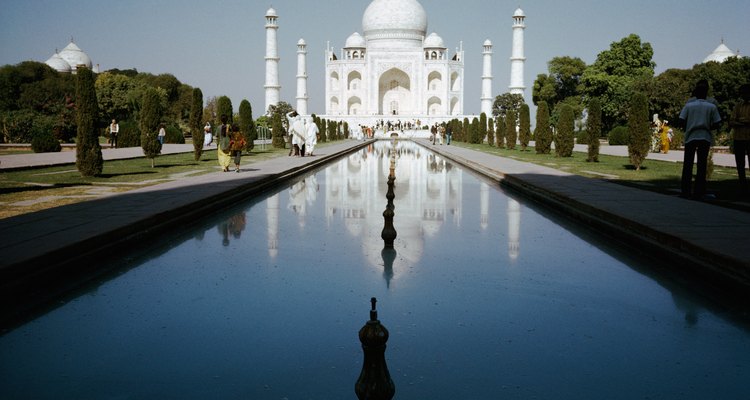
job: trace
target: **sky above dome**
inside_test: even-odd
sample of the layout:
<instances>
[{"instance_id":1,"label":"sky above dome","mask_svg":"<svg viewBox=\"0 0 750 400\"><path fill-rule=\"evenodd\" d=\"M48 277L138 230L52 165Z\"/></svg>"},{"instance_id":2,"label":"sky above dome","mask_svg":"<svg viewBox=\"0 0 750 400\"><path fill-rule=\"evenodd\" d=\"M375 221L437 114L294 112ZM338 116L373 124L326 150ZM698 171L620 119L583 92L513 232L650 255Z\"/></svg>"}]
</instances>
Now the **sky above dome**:
<instances>
[{"instance_id":1,"label":"sky above dome","mask_svg":"<svg viewBox=\"0 0 750 400\"><path fill-rule=\"evenodd\" d=\"M264 105L265 53L265 12L272 5L279 15L278 43L281 60L280 75L282 100L295 105L297 41L303 37L307 44L309 111L324 113L324 51L328 41L338 51L353 32L362 33L362 17L370 0L318 1L275 0L271 2L251 0L202 1L190 0L133 0L118 2L96 0L35 1L5 1L0 16L0 65L14 64L29 60L45 62L56 49L61 50L73 39L101 70L136 68L140 72L171 73L183 82L202 89L204 97L228 95L237 109L241 100L249 99L257 116ZM525 77L527 103L531 101L531 87L536 76L547 71L547 61L556 56L578 56L590 65L597 54L631 33L635 33L654 47L657 73L669 68L689 68L700 62L718 46L722 38L731 49L745 55L750 54L750 31L747 27L750 4L747 0L727 0L708 2L696 0L626 1L617 2L586 0L557 1L553 0L516 1L470 0L460 3L447 0L421 0L428 19L427 33L438 32L452 53L462 40L465 53L465 113L479 113L482 69L482 45L487 38L493 42L493 96L507 92L509 83L512 28L512 15L520 4L526 14L525 49L526 62Z\"/></svg>"}]
</instances>

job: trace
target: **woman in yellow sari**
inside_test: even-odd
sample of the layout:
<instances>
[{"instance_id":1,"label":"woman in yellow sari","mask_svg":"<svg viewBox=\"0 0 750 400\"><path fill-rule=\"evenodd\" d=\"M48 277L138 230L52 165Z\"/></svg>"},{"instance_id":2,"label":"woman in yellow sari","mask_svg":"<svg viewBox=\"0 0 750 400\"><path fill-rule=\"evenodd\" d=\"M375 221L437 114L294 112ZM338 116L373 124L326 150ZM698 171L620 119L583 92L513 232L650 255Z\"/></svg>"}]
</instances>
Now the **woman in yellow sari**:
<instances>
[{"instance_id":1,"label":"woman in yellow sari","mask_svg":"<svg viewBox=\"0 0 750 400\"><path fill-rule=\"evenodd\" d=\"M660 139L661 149L662 153L667 154L669 150L670 146L670 141L669 132L670 128L668 125L668 121L665 120L661 126L660 131Z\"/></svg>"},{"instance_id":2,"label":"woman in yellow sari","mask_svg":"<svg viewBox=\"0 0 750 400\"><path fill-rule=\"evenodd\" d=\"M228 172L231 161L230 132L230 128L227 122L227 115L222 115L221 120L222 124L219 129L217 142L218 160L219 165L223 168L223 172Z\"/></svg>"}]
</instances>

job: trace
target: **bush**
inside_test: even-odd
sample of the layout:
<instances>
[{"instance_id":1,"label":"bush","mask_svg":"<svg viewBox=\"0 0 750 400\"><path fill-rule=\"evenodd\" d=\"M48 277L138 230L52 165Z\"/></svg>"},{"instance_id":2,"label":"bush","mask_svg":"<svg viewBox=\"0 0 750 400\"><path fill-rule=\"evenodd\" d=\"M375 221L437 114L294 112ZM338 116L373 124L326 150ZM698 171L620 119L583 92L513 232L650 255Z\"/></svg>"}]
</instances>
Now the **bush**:
<instances>
[{"instance_id":1,"label":"bush","mask_svg":"<svg viewBox=\"0 0 750 400\"><path fill-rule=\"evenodd\" d=\"M588 135L588 131L586 130L580 130L575 133L575 143L578 144L588 144L589 140Z\"/></svg>"},{"instance_id":2,"label":"bush","mask_svg":"<svg viewBox=\"0 0 750 400\"><path fill-rule=\"evenodd\" d=\"M628 145L629 131L627 126L617 126L611 130L608 135L608 141L609 145Z\"/></svg>"},{"instance_id":3,"label":"bush","mask_svg":"<svg viewBox=\"0 0 750 400\"><path fill-rule=\"evenodd\" d=\"M119 122L120 129L118 135L118 147L124 148L127 147L140 147L140 131L136 122L132 120L128 120Z\"/></svg>"},{"instance_id":4,"label":"bush","mask_svg":"<svg viewBox=\"0 0 750 400\"><path fill-rule=\"evenodd\" d=\"M50 131L42 133L35 134L31 142L32 150L36 153L56 152L60 152L62 148L59 142Z\"/></svg>"},{"instance_id":5,"label":"bush","mask_svg":"<svg viewBox=\"0 0 750 400\"><path fill-rule=\"evenodd\" d=\"M185 138L183 133L179 127L173 125L169 125L171 126L166 127L165 143L180 144L185 144Z\"/></svg>"}]
</instances>

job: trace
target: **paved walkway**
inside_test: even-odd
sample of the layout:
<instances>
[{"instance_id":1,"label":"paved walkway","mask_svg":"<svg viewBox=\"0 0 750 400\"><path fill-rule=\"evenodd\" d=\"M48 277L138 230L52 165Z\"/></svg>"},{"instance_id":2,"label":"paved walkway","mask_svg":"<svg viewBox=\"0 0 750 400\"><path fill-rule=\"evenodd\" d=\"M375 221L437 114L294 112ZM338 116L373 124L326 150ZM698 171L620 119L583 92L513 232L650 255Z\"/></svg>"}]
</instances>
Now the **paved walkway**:
<instances>
[{"instance_id":1,"label":"paved walkway","mask_svg":"<svg viewBox=\"0 0 750 400\"><path fill-rule=\"evenodd\" d=\"M69 164L75 164L75 151L64 151L55 153L41 153L21 154L0 156L0 171L24 168L30 168ZM139 146L130 148L108 149L102 149L104 160L125 159L143 157L143 151ZM671 150L668 154L654 153L649 153L647 159L674 162L683 162L684 152L679 150ZM164 144L161 154L170 154L192 152L193 148L191 144ZM629 157L627 146L617 146L601 145L600 154ZM730 167L736 167L734 155L725 153L715 153L713 156L715 165ZM587 145L574 145L574 152L587 152ZM210 150L216 150L214 145Z\"/></svg>"},{"instance_id":2,"label":"paved walkway","mask_svg":"<svg viewBox=\"0 0 750 400\"><path fill-rule=\"evenodd\" d=\"M63 292L69 287L67 277L94 273L86 267L103 254L124 256L133 242L178 229L205 214L245 199L297 174L305 173L345 153L352 151L366 143L350 140L322 147L314 157L295 158L283 157L247 165L241 173L212 173L130 191L123 194L0 220L0 322L21 311L20 306ZM750 241L750 213L738 211L635 189L595 179L585 178L542 166L513 160L454 146L433 146L423 139L417 140L456 162L469 166L551 208L632 245L634 249L663 257L666 265L676 268L693 268L750 289L750 259L747 255L747 245ZM113 156L129 157L130 149L109 150ZM677 151L666 155L680 158Z\"/></svg>"}]
</instances>

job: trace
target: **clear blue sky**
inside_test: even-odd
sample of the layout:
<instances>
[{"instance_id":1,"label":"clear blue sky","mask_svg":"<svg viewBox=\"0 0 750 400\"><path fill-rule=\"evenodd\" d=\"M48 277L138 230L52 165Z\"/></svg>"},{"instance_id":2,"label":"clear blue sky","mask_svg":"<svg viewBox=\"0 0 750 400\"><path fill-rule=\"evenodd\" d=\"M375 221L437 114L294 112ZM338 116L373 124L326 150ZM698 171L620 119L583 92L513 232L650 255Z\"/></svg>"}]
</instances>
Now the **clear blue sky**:
<instances>
[{"instance_id":1,"label":"clear blue sky","mask_svg":"<svg viewBox=\"0 0 750 400\"><path fill-rule=\"evenodd\" d=\"M27 60L45 61L58 49L64 48L72 38L102 70L135 68L140 72L171 73L183 82L202 89L204 97L229 95L236 110L242 98L251 101L256 117L264 106L264 94L265 12L271 5L279 12L282 100L295 104L296 44L301 37L308 43L308 88L311 112L324 113L324 51L327 40L338 50L353 31L362 33L361 18L370 0L325 1L275 0L271 1L245 0L208 1L204 0L0 0L0 64L14 64ZM750 1L744 0L630 0L626 1L582 0L461 0L420 0L428 15L428 33L437 31L451 51L463 41L465 53L465 113L478 113L480 106L482 44L486 38L493 42L493 95L506 93L509 79L513 11L520 5L527 15L525 37L527 101L536 75L545 72L550 58L565 55L579 57L589 64L613 42L634 32L653 46L657 73L669 68L690 68L715 49L723 37L728 47L750 55Z\"/></svg>"}]
</instances>

